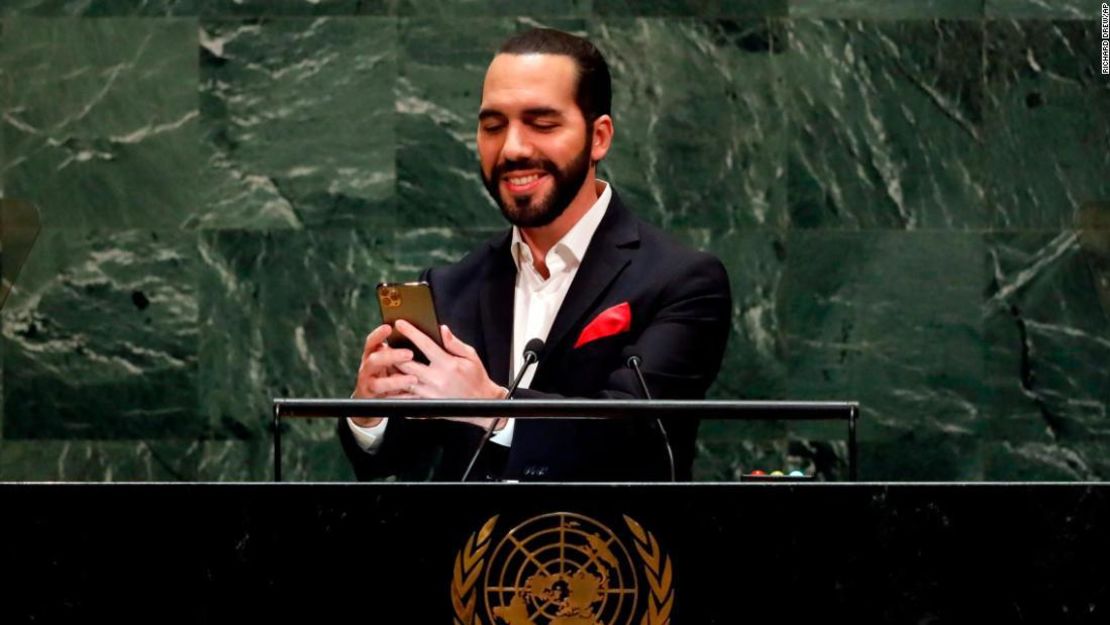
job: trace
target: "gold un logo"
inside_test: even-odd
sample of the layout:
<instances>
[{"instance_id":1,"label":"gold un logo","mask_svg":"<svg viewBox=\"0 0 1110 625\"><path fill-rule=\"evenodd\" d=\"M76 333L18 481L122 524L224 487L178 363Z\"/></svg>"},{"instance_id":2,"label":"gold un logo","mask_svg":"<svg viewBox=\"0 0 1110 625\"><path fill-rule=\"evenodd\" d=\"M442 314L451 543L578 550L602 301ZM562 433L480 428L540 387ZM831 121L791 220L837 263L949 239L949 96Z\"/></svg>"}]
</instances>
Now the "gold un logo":
<instances>
[{"instance_id":1,"label":"gold un logo","mask_svg":"<svg viewBox=\"0 0 1110 625\"><path fill-rule=\"evenodd\" d=\"M617 534L597 520L579 514L562 512L535 516L510 529L492 548L497 515L471 535L455 559L451 590L455 625L668 625L674 598L671 558L662 553L655 537L631 517L623 516L634 550L630 552Z\"/></svg>"}]
</instances>

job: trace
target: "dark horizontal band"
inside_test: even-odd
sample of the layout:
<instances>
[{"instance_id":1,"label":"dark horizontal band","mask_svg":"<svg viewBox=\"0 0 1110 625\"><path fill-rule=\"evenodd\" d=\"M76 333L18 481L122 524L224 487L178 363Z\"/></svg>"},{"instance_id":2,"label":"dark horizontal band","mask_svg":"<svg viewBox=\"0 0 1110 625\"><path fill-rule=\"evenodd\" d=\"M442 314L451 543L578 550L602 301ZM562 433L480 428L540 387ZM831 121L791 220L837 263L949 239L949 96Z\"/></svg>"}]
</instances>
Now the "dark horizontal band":
<instances>
[{"instance_id":1,"label":"dark horizontal band","mask_svg":"<svg viewBox=\"0 0 1110 625\"><path fill-rule=\"evenodd\" d=\"M316 417L352 417L361 416L384 417L489 417L585 419L600 418L655 418L669 416L688 416L703 419L740 420L850 420L858 417L859 404L855 402L682 400L589 400L577 399L555 400L394 400L372 399L300 399L274 398L273 405L277 418Z\"/></svg>"}]
</instances>

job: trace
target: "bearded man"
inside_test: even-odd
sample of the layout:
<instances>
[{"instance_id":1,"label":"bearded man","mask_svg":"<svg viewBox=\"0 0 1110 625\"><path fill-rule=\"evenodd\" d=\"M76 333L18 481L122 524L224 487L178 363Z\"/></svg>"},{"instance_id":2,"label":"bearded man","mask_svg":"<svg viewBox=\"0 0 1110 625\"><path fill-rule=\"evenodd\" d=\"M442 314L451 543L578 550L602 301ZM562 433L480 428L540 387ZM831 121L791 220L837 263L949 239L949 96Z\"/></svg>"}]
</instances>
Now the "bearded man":
<instances>
[{"instance_id":1,"label":"bearded man","mask_svg":"<svg viewBox=\"0 0 1110 625\"><path fill-rule=\"evenodd\" d=\"M732 306L727 273L718 258L686 248L629 212L610 185L596 178L597 164L607 155L614 137L609 68L599 51L587 40L555 30L533 28L506 41L486 71L478 114L477 147L484 184L512 227L452 265L426 270L421 279L431 284L441 328L442 348L412 325L398 320L395 328L425 354L428 363L417 362L411 349L392 348L385 342L393 328L384 324L368 334L353 396L362 398L505 399L507 385L521 366L524 347L534 337L546 342L539 364L526 373L515 397L529 399L586 398L644 398L635 373L626 366L629 355L640 356L647 385L656 399L701 399L719 371L728 334ZM489 429L494 433L478 460L472 479L534 481L637 481L669 479L671 461L657 423L648 420L492 419L409 419L341 418L338 433L360 480L393 475L402 479L458 480ZM672 448L677 479L690 480L698 420L676 415L661 421Z\"/></svg>"}]
</instances>

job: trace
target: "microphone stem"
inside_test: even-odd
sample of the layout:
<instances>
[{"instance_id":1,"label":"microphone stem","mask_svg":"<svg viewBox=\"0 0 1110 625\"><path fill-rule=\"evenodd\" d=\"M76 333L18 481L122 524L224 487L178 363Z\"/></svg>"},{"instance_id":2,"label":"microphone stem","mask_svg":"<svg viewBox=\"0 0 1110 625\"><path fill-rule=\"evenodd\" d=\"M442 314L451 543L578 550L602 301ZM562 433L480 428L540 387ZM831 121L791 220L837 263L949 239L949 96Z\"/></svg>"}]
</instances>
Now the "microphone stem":
<instances>
[{"instance_id":1,"label":"microphone stem","mask_svg":"<svg viewBox=\"0 0 1110 625\"><path fill-rule=\"evenodd\" d=\"M506 399L511 399L516 390L520 384L529 367L537 361L537 356L532 352L528 352L525 356L523 365L517 375L508 389Z\"/></svg>"},{"instance_id":2,"label":"microphone stem","mask_svg":"<svg viewBox=\"0 0 1110 625\"><path fill-rule=\"evenodd\" d=\"M674 456L669 437L663 424L662 419L656 418L655 422L662 438L668 459L670 472L671 482L677 482ZM640 367L640 359L635 356L629 359L628 363L634 371L639 381L642 390L647 400L651 400L652 397Z\"/></svg>"},{"instance_id":3,"label":"microphone stem","mask_svg":"<svg viewBox=\"0 0 1110 625\"><path fill-rule=\"evenodd\" d=\"M642 373L638 360L633 360L630 362L642 388L645 395L645 399L649 400L653 399L646 383L646 381Z\"/></svg>"},{"instance_id":4,"label":"microphone stem","mask_svg":"<svg viewBox=\"0 0 1110 625\"><path fill-rule=\"evenodd\" d=\"M485 446L492 437L494 429L498 419L494 419L492 423L485 430L482 438L475 452L469 462L467 467L462 476L461 482L466 482L475 465L477 460Z\"/></svg>"},{"instance_id":5,"label":"microphone stem","mask_svg":"<svg viewBox=\"0 0 1110 625\"><path fill-rule=\"evenodd\" d=\"M474 467L482 451L492 436L498 420L495 418L486 429L480 442L470 460L467 467L462 476L461 481L466 482ZM512 399L513 395L520 384L529 367L537 361L538 357L534 352L530 351L525 354L524 363L511 385L507 390L506 399Z\"/></svg>"}]
</instances>

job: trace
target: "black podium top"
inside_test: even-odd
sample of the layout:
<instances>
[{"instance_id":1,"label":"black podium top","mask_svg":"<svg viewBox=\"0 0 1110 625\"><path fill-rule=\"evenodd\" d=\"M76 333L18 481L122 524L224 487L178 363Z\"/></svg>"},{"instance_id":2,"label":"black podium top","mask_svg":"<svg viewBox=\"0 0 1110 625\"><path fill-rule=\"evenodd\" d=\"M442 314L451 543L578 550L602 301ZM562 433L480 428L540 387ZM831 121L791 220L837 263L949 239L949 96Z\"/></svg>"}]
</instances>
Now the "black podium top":
<instances>
[{"instance_id":1,"label":"black podium top","mask_svg":"<svg viewBox=\"0 0 1110 625\"><path fill-rule=\"evenodd\" d=\"M0 557L6 574L0 622L119 620L194 622L285 622L454 623L515 623L528 614L534 623L574 622L557 614L588 614L598 622L670 622L675 624L859 622L864 623L1105 623L1110 609L1109 535L1110 487L1099 484L789 484L694 485L166 484L1 484Z\"/></svg>"}]
</instances>

